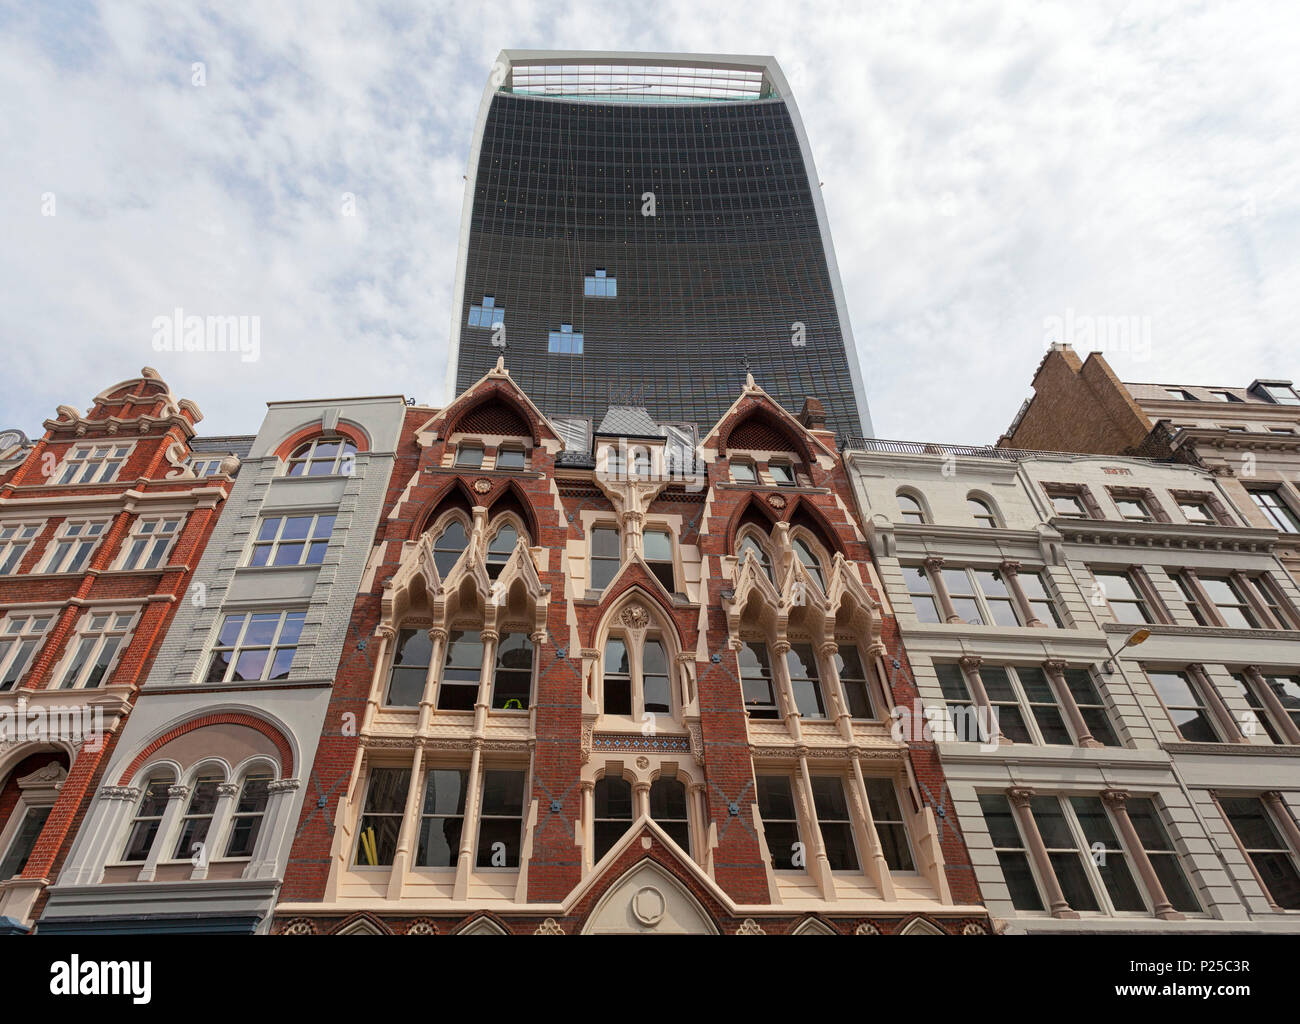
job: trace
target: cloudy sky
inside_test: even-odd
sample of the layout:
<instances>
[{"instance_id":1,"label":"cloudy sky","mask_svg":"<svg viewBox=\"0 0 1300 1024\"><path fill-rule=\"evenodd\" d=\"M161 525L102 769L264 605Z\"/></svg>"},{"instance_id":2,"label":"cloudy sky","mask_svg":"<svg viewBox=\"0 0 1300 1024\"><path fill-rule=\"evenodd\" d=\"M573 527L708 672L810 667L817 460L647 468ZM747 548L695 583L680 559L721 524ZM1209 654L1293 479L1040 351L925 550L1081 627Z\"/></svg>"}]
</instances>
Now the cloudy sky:
<instances>
[{"instance_id":1,"label":"cloudy sky","mask_svg":"<svg viewBox=\"0 0 1300 1024\"><path fill-rule=\"evenodd\" d=\"M0 315L6 362L0 378L0 425L36 434L59 403L85 408L97 391L150 365L204 410L203 433L255 432L267 400L401 392L431 405L443 401L452 279L468 150L479 94L501 47L773 53L786 69L811 138L878 436L970 443L993 442L1015 414L1046 343L1070 323L1081 342L1090 326L1125 380L1244 385L1256 377L1300 378L1295 336L1300 317L1300 12L1287 3L1000 3L885 0L869 4L642 2L385 3L338 0L233 5L6 1L0 4ZM187 313L261 316L261 358L153 351L153 320L179 307Z\"/></svg>"}]
</instances>

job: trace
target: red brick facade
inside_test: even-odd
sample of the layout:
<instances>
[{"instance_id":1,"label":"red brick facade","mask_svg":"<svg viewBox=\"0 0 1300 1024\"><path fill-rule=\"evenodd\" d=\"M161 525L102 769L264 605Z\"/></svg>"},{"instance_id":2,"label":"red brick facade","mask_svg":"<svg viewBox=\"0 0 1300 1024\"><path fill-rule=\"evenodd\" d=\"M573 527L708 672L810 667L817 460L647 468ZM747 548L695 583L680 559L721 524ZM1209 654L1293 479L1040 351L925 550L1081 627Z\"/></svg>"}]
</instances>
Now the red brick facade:
<instances>
[{"instance_id":1,"label":"red brick facade","mask_svg":"<svg viewBox=\"0 0 1300 1024\"><path fill-rule=\"evenodd\" d=\"M883 612L864 537L854 518L851 487L828 432L803 427L752 384L700 446L705 479L671 479L634 515L591 469L555 460L564 443L500 367L442 412L414 408L408 413L372 560L373 571L358 597L284 882L274 931L298 934L357 930L446 934L482 924L508 932L581 932L604 892L642 859L655 860L702 908L716 931L790 932L811 916L807 908L782 912L771 898L776 884L765 860L755 817L755 739L742 697L735 625L749 612L733 610L737 531L748 522L775 533L798 529L821 545L838 574L853 574L855 599L842 601L837 631L873 604L874 675L891 688L889 700L910 706L916 695L894 620ZM535 638L532 726L513 756L528 758L526 887L512 900L438 899L418 897L410 880L384 883L389 896L361 897L350 871L370 764L416 765L414 775L456 746L437 725L448 713L421 706L421 741L395 739L394 713L380 707L399 599L394 593L408 577L418 539L451 512L477 524L497 522L505 510L524 525L544 604ZM635 756L636 738L604 735L585 688L598 661L602 625L631 602L671 628L699 721L684 728L704 776L691 784L705 811L693 834L710 840L690 859L644 822L631 828L594 872L583 851L584 801L595 765L612 745L629 744L613 767ZM934 835L913 838L918 850L939 849L947 892L910 914L898 900L822 902L811 914L833 932L899 932L919 915L938 931L988 930L967 853L955 823L933 743L915 741L893 753L904 800L916 802L914 822L935 821ZM698 552L701 570L670 596L639 554L640 519L674 524L676 550ZM610 583L598 592L575 566L576 553L586 551L591 523L623 521L622 565ZM727 459L742 449L764 473L758 446L795 458L796 486L733 483ZM462 756L475 765L512 745L493 742L491 728L466 729ZM504 434L530 449L525 471L488 469L503 443ZM473 469L454 465L456 442L476 433L485 459ZM867 726L876 745L886 743L888 725ZM527 585L511 576L508 606ZM415 826L406 825L397 849L399 861ZM455 601L430 584L430 602ZM794 743L789 758L809 752Z\"/></svg>"},{"instance_id":2,"label":"red brick facade","mask_svg":"<svg viewBox=\"0 0 1300 1024\"><path fill-rule=\"evenodd\" d=\"M186 598L191 577L233 481L227 474L197 480L185 464L201 413L191 401L177 400L155 372L146 368L141 377L123 382L98 395L86 415L64 405L23 459L0 480L0 523L41 523L22 556L0 580L0 632L22 616L48 622L26 659L7 649L6 672L15 678L0 694L0 709L92 706L102 711L105 736L87 739L51 736L47 742L0 743L0 783L5 794L36 764L57 760L68 772L46 822L20 873L0 883L4 914L26 924L37 916L43 903L43 889L58 872L95 791L121 725L128 714L178 603ZM100 674L73 673L74 655L91 616L101 611L132 618ZM165 554L125 568L126 549L143 535L132 533L142 520L180 520ZM104 524L88 556L75 552L56 563L64 526L84 520ZM80 453L89 454L92 465L86 470L72 468ZM12 804L0 805L0 833L4 829ZM116 466L94 464L99 457Z\"/></svg>"}]
</instances>

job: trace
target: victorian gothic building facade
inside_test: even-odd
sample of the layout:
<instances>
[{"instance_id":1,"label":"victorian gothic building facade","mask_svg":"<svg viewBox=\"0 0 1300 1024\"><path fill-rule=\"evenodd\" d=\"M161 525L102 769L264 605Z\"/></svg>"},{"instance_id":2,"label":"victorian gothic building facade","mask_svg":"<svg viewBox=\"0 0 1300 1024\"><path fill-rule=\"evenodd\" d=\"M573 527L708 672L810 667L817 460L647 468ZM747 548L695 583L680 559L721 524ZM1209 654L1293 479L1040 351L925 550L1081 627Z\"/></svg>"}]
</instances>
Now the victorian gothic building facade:
<instances>
[{"instance_id":1,"label":"victorian gothic building facade","mask_svg":"<svg viewBox=\"0 0 1300 1024\"><path fill-rule=\"evenodd\" d=\"M380 524L360 587L310 774L273 926L278 933L982 933L989 928L932 742L891 736L889 709L915 698L896 627L856 518L847 478L815 401L795 419L751 381L699 445L678 445L640 409L613 408L591 433L548 420L499 364L443 410L408 408Z\"/></svg>"}]
</instances>

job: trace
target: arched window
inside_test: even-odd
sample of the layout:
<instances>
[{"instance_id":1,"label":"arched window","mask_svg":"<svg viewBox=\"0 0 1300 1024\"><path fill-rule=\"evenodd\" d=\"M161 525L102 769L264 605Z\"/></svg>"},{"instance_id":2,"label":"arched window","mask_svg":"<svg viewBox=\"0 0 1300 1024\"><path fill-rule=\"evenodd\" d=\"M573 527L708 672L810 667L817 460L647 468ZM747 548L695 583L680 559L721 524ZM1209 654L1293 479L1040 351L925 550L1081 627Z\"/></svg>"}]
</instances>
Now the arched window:
<instances>
[{"instance_id":1,"label":"arched window","mask_svg":"<svg viewBox=\"0 0 1300 1024\"><path fill-rule=\"evenodd\" d=\"M743 564L747 552L752 551L762 570L769 580L774 580L772 569L771 560L767 550L753 532L747 532L741 538L737 546L737 556L739 564Z\"/></svg>"},{"instance_id":2,"label":"arched window","mask_svg":"<svg viewBox=\"0 0 1300 1024\"><path fill-rule=\"evenodd\" d=\"M238 800L235 805L225 853L225 857L252 857L265 816L269 800L269 785L273 778L269 771L255 770L246 775L241 786Z\"/></svg>"},{"instance_id":3,"label":"arched window","mask_svg":"<svg viewBox=\"0 0 1300 1024\"><path fill-rule=\"evenodd\" d=\"M669 657L663 641L655 636L645 637L639 648L629 637L610 637L606 642L603 675L602 712L607 715L626 715L642 720L646 714L671 716L675 714Z\"/></svg>"},{"instance_id":4,"label":"arched window","mask_svg":"<svg viewBox=\"0 0 1300 1024\"><path fill-rule=\"evenodd\" d=\"M219 795L218 788L224 780L222 775L209 769L196 778L191 785L189 800L173 855L173 859L191 858L201 853L207 842L215 813Z\"/></svg>"},{"instance_id":5,"label":"arched window","mask_svg":"<svg viewBox=\"0 0 1300 1024\"><path fill-rule=\"evenodd\" d=\"M926 520L925 512L918 499L904 492L898 492L897 500L901 513L903 522L924 524Z\"/></svg>"},{"instance_id":6,"label":"arched window","mask_svg":"<svg viewBox=\"0 0 1300 1024\"><path fill-rule=\"evenodd\" d=\"M686 788L678 778L661 778L652 783L649 794L650 815L678 845L681 849L689 854L691 850Z\"/></svg>"},{"instance_id":7,"label":"arched window","mask_svg":"<svg viewBox=\"0 0 1300 1024\"><path fill-rule=\"evenodd\" d=\"M161 825L168 801L168 789L176 783L174 777L168 770L152 776L144 785L141 800L132 821L125 849L121 859L125 862L142 862L147 859Z\"/></svg>"},{"instance_id":8,"label":"arched window","mask_svg":"<svg viewBox=\"0 0 1300 1024\"><path fill-rule=\"evenodd\" d=\"M317 438L302 445L295 450L290 458L287 476L351 475L357 450L356 445L346 439L331 439Z\"/></svg>"},{"instance_id":9,"label":"arched window","mask_svg":"<svg viewBox=\"0 0 1300 1024\"><path fill-rule=\"evenodd\" d=\"M967 501L968 507L973 517L977 523L986 528L997 528L996 518L988 502L973 495L967 495Z\"/></svg>"},{"instance_id":10,"label":"arched window","mask_svg":"<svg viewBox=\"0 0 1300 1024\"><path fill-rule=\"evenodd\" d=\"M433 549L435 565L440 577L445 579L457 563L468 544L468 538L464 523L458 519L452 519L443 529L434 541Z\"/></svg>"},{"instance_id":11,"label":"arched window","mask_svg":"<svg viewBox=\"0 0 1300 1024\"><path fill-rule=\"evenodd\" d=\"M795 536L791 540L792 547L796 555L823 591L827 588L821 562L809 543L799 536Z\"/></svg>"},{"instance_id":12,"label":"arched window","mask_svg":"<svg viewBox=\"0 0 1300 1024\"><path fill-rule=\"evenodd\" d=\"M519 533L515 526L508 522L501 526L488 545L486 557L486 569L489 579L497 579L511 555L519 539Z\"/></svg>"},{"instance_id":13,"label":"arched window","mask_svg":"<svg viewBox=\"0 0 1300 1024\"><path fill-rule=\"evenodd\" d=\"M631 784L620 776L605 776L595 783L593 797L594 810L593 831L593 862L598 862L617 842L627 830L633 819L632 809L633 804Z\"/></svg>"}]
</instances>

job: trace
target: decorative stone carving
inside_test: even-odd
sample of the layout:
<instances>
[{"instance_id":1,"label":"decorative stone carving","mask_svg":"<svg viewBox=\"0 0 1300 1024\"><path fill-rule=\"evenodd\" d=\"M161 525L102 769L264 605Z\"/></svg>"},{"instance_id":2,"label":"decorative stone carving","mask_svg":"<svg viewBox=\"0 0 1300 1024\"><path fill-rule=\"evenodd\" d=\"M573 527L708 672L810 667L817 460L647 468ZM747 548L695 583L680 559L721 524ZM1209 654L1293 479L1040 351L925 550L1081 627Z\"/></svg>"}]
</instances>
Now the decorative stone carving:
<instances>
[{"instance_id":1,"label":"decorative stone carving","mask_svg":"<svg viewBox=\"0 0 1300 1024\"><path fill-rule=\"evenodd\" d=\"M787 501L783 494L776 493L772 493L767 496L767 502L773 509L782 510L787 507Z\"/></svg>"},{"instance_id":2,"label":"decorative stone carving","mask_svg":"<svg viewBox=\"0 0 1300 1024\"><path fill-rule=\"evenodd\" d=\"M962 935L984 935L988 932L983 925L975 922L968 922L962 929Z\"/></svg>"},{"instance_id":3,"label":"decorative stone carving","mask_svg":"<svg viewBox=\"0 0 1300 1024\"><path fill-rule=\"evenodd\" d=\"M565 935L564 929L556 922L554 918L548 917L538 926L534 933L537 935Z\"/></svg>"},{"instance_id":4,"label":"decorative stone carving","mask_svg":"<svg viewBox=\"0 0 1300 1024\"><path fill-rule=\"evenodd\" d=\"M872 923L868 922L862 922L854 930L854 935L880 935L881 933L878 927Z\"/></svg>"},{"instance_id":5,"label":"decorative stone carving","mask_svg":"<svg viewBox=\"0 0 1300 1024\"><path fill-rule=\"evenodd\" d=\"M648 758L643 755L638 757L636 760L636 765L638 769L645 770L649 768L650 763Z\"/></svg>"},{"instance_id":6,"label":"decorative stone carving","mask_svg":"<svg viewBox=\"0 0 1300 1024\"><path fill-rule=\"evenodd\" d=\"M292 920L281 930L281 934L286 935L313 935L318 933L314 924L311 920L304 918L297 918Z\"/></svg>"},{"instance_id":7,"label":"decorative stone carving","mask_svg":"<svg viewBox=\"0 0 1300 1024\"><path fill-rule=\"evenodd\" d=\"M766 934L763 928L752 918L747 918L742 923L737 930L735 934L740 935L762 935Z\"/></svg>"},{"instance_id":8,"label":"decorative stone carving","mask_svg":"<svg viewBox=\"0 0 1300 1024\"><path fill-rule=\"evenodd\" d=\"M655 927L663 918L667 908L667 902L665 897L659 889L652 885L644 885L633 896L631 902L631 911L638 921L648 927Z\"/></svg>"},{"instance_id":9,"label":"decorative stone carving","mask_svg":"<svg viewBox=\"0 0 1300 1024\"><path fill-rule=\"evenodd\" d=\"M239 784L233 783L222 783L217 786L218 793L223 796L235 797L238 796L241 788Z\"/></svg>"},{"instance_id":10,"label":"decorative stone carving","mask_svg":"<svg viewBox=\"0 0 1300 1024\"><path fill-rule=\"evenodd\" d=\"M410 935L435 935L439 934L436 924L429 920L423 918L415 921L407 928L405 934Z\"/></svg>"},{"instance_id":11,"label":"decorative stone carving","mask_svg":"<svg viewBox=\"0 0 1300 1024\"><path fill-rule=\"evenodd\" d=\"M492 486L491 481L486 478L478 478L473 482L472 487L477 494L484 495L490 491Z\"/></svg>"},{"instance_id":12,"label":"decorative stone carving","mask_svg":"<svg viewBox=\"0 0 1300 1024\"><path fill-rule=\"evenodd\" d=\"M619 614L620 621L625 627L636 630L642 630L648 628L650 621L650 616L644 607L638 604L630 604Z\"/></svg>"}]
</instances>

